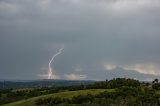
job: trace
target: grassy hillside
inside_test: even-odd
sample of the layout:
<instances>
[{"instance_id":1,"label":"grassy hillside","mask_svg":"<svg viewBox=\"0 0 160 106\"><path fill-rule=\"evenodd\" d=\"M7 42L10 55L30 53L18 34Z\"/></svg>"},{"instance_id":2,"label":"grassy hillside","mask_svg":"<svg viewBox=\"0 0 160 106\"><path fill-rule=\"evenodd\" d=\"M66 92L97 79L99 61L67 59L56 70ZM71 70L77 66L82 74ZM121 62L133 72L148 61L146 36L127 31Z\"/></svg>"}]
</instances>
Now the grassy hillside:
<instances>
[{"instance_id":1,"label":"grassy hillside","mask_svg":"<svg viewBox=\"0 0 160 106\"><path fill-rule=\"evenodd\" d=\"M160 106L160 83L157 82L159 81L155 79L152 83L143 83L145 82L140 83L138 80L121 78L117 78L117 79L95 82L94 84L74 86L62 87L49 88L45 88L25 89L11 89L1 90L0 93L0 103L4 106Z\"/></svg>"},{"instance_id":2,"label":"grassy hillside","mask_svg":"<svg viewBox=\"0 0 160 106\"><path fill-rule=\"evenodd\" d=\"M55 97L68 98L72 98L73 96L84 95L90 94L94 95L95 93L95 95L105 91L112 92L114 92L114 89L106 89L108 90L102 89L92 89L90 90L83 90L73 91L69 91L57 93L46 95L36 97L27 99L28 100L23 100L12 103L11 103L4 105L1 106L36 106L35 101L36 100L40 98Z\"/></svg>"}]
</instances>

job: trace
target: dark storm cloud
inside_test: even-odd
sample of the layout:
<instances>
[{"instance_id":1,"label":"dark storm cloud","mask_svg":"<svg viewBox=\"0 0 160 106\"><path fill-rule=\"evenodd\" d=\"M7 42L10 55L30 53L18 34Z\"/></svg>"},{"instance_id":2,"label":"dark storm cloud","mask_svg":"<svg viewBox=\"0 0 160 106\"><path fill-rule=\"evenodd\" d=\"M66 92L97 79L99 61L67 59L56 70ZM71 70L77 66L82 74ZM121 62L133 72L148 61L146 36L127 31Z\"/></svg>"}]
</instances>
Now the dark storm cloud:
<instances>
[{"instance_id":1,"label":"dark storm cloud","mask_svg":"<svg viewBox=\"0 0 160 106\"><path fill-rule=\"evenodd\" d=\"M88 79L104 79L106 67L115 66L128 70L134 70L142 73L155 74L160 74L159 67L160 62L159 57L160 51L159 47L160 43L160 11L160 0L137 0L139 1L127 0L122 1L120 0L115 1L109 0L110 1L100 0L48 0L1 0L0 3L0 56L0 78L15 79L37 79L39 74L43 74L47 73L49 60L54 53L56 53L60 46L64 43L65 49L63 53L57 57L54 66L57 75L64 76L70 76L74 78L78 75L86 75Z\"/></svg>"}]
</instances>

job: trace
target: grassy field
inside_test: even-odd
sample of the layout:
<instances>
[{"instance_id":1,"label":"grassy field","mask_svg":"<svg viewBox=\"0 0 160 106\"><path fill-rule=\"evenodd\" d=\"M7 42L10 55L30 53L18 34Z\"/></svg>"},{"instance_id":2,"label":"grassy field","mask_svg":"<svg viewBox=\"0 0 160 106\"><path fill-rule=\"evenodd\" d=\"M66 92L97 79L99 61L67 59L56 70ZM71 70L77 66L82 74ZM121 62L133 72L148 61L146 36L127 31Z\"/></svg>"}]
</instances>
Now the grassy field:
<instances>
[{"instance_id":1,"label":"grassy field","mask_svg":"<svg viewBox=\"0 0 160 106\"><path fill-rule=\"evenodd\" d=\"M104 89L93 89L89 90L83 90L73 91L69 91L57 93L45 95L36 97L30 98L26 100L23 100L7 104L1 106L37 106L35 104L35 100L39 99L40 98L55 97L68 98L72 98L73 96L84 95L90 94L95 95L93 94L98 94L105 91L112 92L114 92L114 89L106 89L108 90Z\"/></svg>"}]
</instances>

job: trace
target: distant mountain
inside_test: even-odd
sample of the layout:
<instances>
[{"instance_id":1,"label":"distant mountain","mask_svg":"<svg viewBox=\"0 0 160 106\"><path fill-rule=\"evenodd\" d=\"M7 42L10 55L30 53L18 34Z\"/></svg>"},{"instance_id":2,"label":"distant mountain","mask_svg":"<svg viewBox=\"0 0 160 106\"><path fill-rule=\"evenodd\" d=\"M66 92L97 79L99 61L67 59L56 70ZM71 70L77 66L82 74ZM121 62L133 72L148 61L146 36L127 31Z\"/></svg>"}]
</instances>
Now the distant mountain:
<instances>
[{"instance_id":1,"label":"distant mountain","mask_svg":"<svg viewBox=\"0 0 160 106\"><path fill-rule=\"evenodd\" d=\"M160 79L160 76L156 75L158 76L154 75L141 73L133 70L125 70L122 68L119 67L113 70L107 71L106 72L106 77L107 79L111 79L120 77L121 79L121 77L130 78L136 79L142 81L154 81L152 80L156 78Z\"/></svg>"}]
</instances>

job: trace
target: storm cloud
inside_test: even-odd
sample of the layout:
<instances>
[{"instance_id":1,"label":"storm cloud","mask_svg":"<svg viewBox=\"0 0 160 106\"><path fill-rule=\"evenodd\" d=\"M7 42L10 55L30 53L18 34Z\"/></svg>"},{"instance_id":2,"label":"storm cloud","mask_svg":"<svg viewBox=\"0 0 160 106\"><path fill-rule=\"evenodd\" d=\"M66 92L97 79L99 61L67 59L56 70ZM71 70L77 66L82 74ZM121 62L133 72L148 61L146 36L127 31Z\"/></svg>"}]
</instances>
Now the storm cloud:
<instances>
[{"instance_id":1,"label":"storm cloud","mask_svg":"<svg viewBox=\"0 0 160 106\"><path fill-rule=\"evenodd\" d=\"M65 46L64 52L55 59L54 68L57 76L58 75L65 80L66 76L69 80L70 74L75 79L79 78L101 80L106 79L108 70L109 72L120 66L124 71L129 71L133 70L145 74L160 75L160 8L160 0L0 0L0 79L39 79L48 72L48 63L53 54L60 48L62 44ZM75 77L82 75L86 77Z\"/></svg>"}]
</instances>

